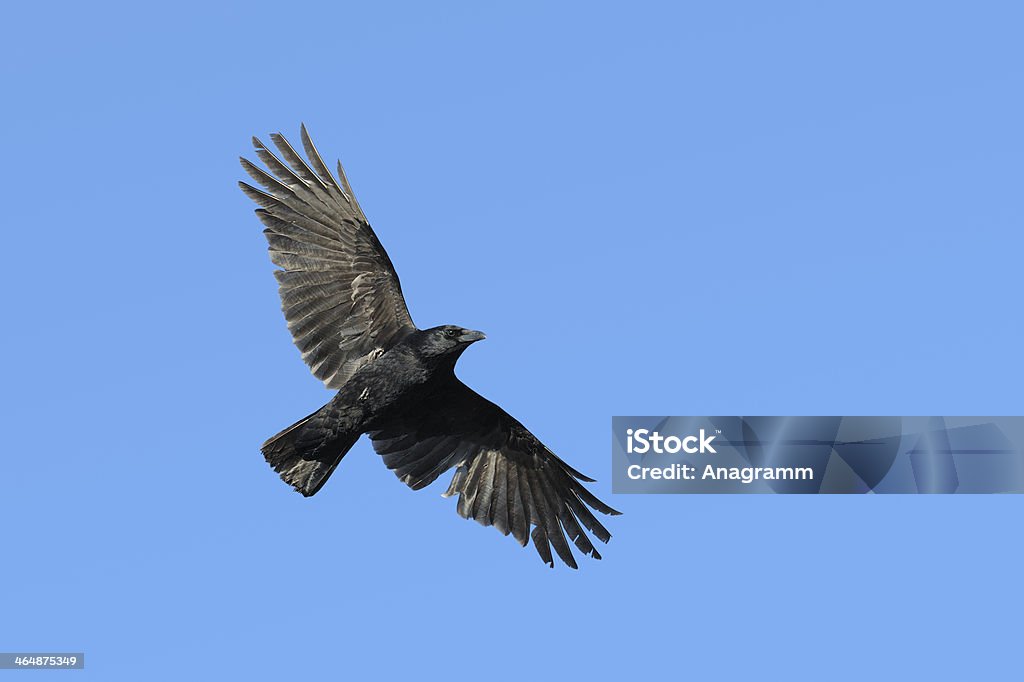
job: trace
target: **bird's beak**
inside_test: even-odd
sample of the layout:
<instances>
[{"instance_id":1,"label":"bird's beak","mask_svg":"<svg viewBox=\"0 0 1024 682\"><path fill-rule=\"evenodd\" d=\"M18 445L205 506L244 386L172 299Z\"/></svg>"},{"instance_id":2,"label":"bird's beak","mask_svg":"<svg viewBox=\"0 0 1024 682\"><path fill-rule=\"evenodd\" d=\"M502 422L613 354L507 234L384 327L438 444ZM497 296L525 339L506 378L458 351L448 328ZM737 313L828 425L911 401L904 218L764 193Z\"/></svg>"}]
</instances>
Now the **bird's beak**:
<instances>
[{"instance_id":1,"label":"bird's beak","mask_svg":"<svg viewBox=\"0 0 1024 682\"><path fill-rule=\"evenodd\" d=\"M471 330L464 330L459 337L459 341L462 343L469 344L486 338L482 332Z\"/></svg>"}]
</instances>

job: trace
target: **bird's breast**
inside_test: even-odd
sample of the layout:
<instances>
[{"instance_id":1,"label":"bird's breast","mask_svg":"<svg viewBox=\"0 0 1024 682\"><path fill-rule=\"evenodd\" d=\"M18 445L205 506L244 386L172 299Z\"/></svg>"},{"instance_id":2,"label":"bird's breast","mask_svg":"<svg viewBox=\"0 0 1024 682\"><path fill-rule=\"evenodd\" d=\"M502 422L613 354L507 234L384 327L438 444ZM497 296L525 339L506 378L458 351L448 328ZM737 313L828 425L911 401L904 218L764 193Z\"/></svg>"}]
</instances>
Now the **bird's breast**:
<instances>
[{"instance_id":1,"label":"bird's breast","mask_svg":"<svg viewBox=\"0 0 1024 682\"><path fill-rule=\"evenodd\" d=\"M397 408L413 396L418 395L430 378L429 370L413 360L399 355L389 357L391 353L386 353L377 360L359 369L342 388L336 398L340 407L344 407L352 415L354 420L369 423L379 416Z\"/></svg>"}]
</instances>

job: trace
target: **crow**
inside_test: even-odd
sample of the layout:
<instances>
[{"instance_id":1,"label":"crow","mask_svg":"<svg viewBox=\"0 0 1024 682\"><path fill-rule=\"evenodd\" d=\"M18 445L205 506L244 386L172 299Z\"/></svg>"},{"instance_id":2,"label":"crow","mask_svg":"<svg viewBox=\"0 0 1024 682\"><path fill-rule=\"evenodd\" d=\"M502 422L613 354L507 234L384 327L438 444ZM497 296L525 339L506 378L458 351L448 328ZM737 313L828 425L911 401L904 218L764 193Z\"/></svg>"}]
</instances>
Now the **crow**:
<instances>
[{"instance_id":1,"label":"crow","mask_svg":"<svg viewBox=\"0 0 1024 682\"><path fill-rule=\"evenodd\" d=\"M611 516L619 514L580 484L593 481L563 462L515 418L462 383L453 372L458 359L470 345L485 338L483 333L448 324L420 331L412 322L395 268L356 200L340 162L335 180L302 124L301 137L307 160L303 159L279 132L270 136L284 161L254 136L255 151L267 171L241 157L242 167L264 190L239 181L240 189L259 206L256 210L267 238L284 314L294 341L313 374L337 394L329 403L266 441L260 449L273 470L305 497L317 493L361 435L366 433L386 466L415 491L424 488L453 467L456 471L444 496L459 495L457 513L513 537L524 547L531 536L540 558L553 568L551 546L566 565L578 568L565 535L587 556L601 558L582 526L605 543L611 535L589 508Z\"/></svg>"}]
</instances>

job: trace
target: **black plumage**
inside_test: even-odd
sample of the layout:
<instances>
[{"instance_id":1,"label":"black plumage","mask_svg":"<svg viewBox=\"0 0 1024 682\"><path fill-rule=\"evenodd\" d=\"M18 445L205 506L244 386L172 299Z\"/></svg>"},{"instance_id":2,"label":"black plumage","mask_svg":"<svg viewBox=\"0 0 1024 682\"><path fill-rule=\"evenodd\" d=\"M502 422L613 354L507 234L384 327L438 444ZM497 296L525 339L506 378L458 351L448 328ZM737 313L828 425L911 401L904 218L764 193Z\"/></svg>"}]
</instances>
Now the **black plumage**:
<instances>
[{"instance_id":1,"label":"black plumage","mask_svg":"<svg viewBox=\"0 0 1024 682\"><path fill-rule=\"evenodd\" d=\"M552 548L567 565L577 568L568 540L589 556L601 558L583 527L605 543L611 535L590 510L618 514L581 485L590 480L557 457L518 421L462 383L454 374L455 362L469 345L485 337L481 333L450 325L419 331L409 315L396 271L356 200L339 161L337 181L322 160L303 125L301 135L307 163L279 133L270 136L284 161L254 137L255 152L269 172L242 158L242 166L265 191L240 181L243 192L256 202L276 271L283 310L294 341L315 376L339 393L328 404L265 442L261 451L280 477L305 496L316 494L360 435L367 433L387 466L412 489L424 488L453 467L456 472L444 496L459 494L458 514L512 535L524 547L531 535L540 558L553 567Z\"/></svg>"}]
</instances>

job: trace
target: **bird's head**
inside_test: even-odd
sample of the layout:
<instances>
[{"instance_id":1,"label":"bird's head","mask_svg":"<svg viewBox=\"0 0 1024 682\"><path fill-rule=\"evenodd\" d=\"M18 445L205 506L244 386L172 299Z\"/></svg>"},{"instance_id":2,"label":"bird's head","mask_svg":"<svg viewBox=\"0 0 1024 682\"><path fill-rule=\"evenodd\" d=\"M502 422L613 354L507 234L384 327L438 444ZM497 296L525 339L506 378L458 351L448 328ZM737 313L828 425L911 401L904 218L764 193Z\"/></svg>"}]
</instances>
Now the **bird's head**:
<instances>
[{"instance_id":1,"label":"bird's head","mask_svg":"<svg viewBox=\"0 0 1024 682\"><path fill-rule=\"evenodd\" d=\"M419 345L419 349L423 356L430 358L458 357L471 344L486 337L483 333L453 325L444 325L425 330L422 334Z\"/></svg>"}]
</instances>

